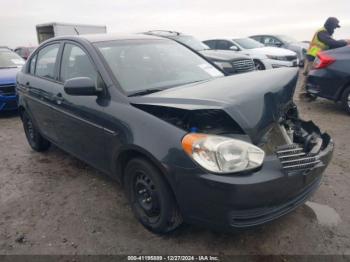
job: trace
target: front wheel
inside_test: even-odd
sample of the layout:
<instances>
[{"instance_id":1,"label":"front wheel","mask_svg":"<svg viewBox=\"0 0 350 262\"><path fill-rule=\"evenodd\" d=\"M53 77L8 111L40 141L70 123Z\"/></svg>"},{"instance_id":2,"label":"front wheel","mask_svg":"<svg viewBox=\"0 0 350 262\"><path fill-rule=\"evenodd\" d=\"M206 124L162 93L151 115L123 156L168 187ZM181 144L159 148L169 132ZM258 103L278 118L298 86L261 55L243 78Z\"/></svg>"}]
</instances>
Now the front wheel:
<instances>
[{"instance_id":1,"label":"front wheel","mask_svg":"<svg viewBox=\"0 0 350 262\"><path fill-rule=\"evenodd\" d=\"M22 114L22 120L25 133L28 142L32 149L39 152L47 150L50 146L50 142L43 137L41 135L35 126L32 120L28 114L24 111Z\"/></svg>"},{"instance_id":2,"label":"front wheel","mask_svg":"<svg viewBox=\"0 0 350 262\"><path fill-rule=\"evenodd\" d=\"M265 70L266 69L264 65L261 61L257 60L254 60L255 69L258 70Z\"/></svg>"},{"instance_id":3,"label":"front wheel","mask_svg":"<svg viewBox=\"0 0 350 262\"><path fill-rule=\"evenodd\" d=\"M171 189L163 178L159 170L153 166L150 162L142 158L137 158L130 161L127 165L125 171L124 187L125 187L127 197L131 205L134 214L141 224L153 233L164 234L176 229L182 222L181 216Z\"/></svg>"},{"instance_id":4,"label":"front wheel","mask_svg":"<svg viewBox=\"0 0 350 262\"><path fill-rule=\"evenodd\" d=\"M345 89L342 95L342 104L345 110L350 114L350 87L349 87Z\"/></svg>"}]
</instances>

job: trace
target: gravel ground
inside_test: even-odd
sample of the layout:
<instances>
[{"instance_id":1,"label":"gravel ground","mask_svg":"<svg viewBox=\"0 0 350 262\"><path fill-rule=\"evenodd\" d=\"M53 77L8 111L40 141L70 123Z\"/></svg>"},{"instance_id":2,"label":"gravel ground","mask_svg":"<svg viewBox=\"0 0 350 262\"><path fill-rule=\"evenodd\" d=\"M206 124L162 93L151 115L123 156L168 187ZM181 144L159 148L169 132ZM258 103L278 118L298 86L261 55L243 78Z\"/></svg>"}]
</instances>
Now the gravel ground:
<instances>
[{"instance_id":1,"label":"gravel ground","mask_svg":"<svg viewBox=\"0 0 350 262\"><path fill-rule=\"evenodd\" d=\"M313 120L334 138L336 147L333 160L325 173L323 184L307 204L299 208L290 214L267 225L234 234L217 233L207 229L186 225L169 236L157 236L148 232L135 220L127 203L120 185L78 160L55 147L44 154L33 152L27 144L19 116L13 115L0 115L0 254L170 254L278 254L350 254L350 181L349 176L350 132L350 118L338 104L320 99L311 103L297 101L303 118Z\"/></svg>"}]
</instances>

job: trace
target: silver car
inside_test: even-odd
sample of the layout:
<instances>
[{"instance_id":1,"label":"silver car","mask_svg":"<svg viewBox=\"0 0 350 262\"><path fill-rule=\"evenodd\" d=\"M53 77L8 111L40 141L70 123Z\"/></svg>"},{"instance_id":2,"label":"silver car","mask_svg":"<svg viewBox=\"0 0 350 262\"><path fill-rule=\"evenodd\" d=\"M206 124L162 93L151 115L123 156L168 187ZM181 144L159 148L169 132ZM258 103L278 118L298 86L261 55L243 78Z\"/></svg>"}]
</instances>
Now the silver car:
<instances>
[{"instance_id":1,"label":"silver car","mask_svg":"<svg viewBox=\"0 0 350 262\"><path fill-rule=\"evenodd\" d=\"M252 38L257 41L267 46L279 47L287 49L294 51L297 55L299 60L299 66L303 66L307 50L309 46L309 44L304 42L301 42L296 40L291 37L284 35L255 35L249 37Z\"/></svg>"}]
</instances>

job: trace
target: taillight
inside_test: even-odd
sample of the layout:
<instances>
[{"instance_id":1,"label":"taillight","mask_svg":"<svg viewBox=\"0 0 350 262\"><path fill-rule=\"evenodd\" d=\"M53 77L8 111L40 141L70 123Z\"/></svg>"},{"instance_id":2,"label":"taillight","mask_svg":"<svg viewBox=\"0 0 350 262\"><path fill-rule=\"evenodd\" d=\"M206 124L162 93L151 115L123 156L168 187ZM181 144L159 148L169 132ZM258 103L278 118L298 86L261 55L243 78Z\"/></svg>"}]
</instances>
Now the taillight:
<instances>
[{"instance_id":1,"label":"taillight","mask_svg":"<svg viewBox=\"0 0 350 262\"><path fill-rule=\"evenodd\" d=\"M335 58L332 57L324 53L320 52L317 56L313 64L313 68L316 69L320 69L325 68L331 64L336 61Z\"/></svg>"}]
</instances>

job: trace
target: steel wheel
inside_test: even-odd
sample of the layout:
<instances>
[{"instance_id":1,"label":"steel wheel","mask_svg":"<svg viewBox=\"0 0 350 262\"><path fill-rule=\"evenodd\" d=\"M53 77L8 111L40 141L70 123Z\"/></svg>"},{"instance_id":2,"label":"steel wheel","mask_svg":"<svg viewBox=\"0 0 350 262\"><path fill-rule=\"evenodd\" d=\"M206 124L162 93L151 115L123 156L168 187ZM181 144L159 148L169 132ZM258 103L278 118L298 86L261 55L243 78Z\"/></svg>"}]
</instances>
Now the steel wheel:
<instances>
[{"instance_id":1,"label":"steel wheel","mask_svg":"<svg viewBox=\"0 0 350 262\"><path fill-rule=\"evenodd\" d=\"M124 177L124 185L127 197L131 205L132 210L135 216L144 227L153 232L159 234L167 233L178 227L182 222L182 218L172 191L164 177L164 175L149 161L143 158L136 158L129 161L125 169Z\"/></svg>"},{"instance_id":2,"label":"steel wheel","mask_svg":"<svg viewBox=\"0 0 350 262\"><path fill-rule=\"evenodd\" d=\"M39 132L36 128L32 120L26 112L22 112L21 116L23 124L23 126L27 140L32 149L36 151L43 151L47 150L50 146L50 142L44 138L43 138Z\"/></svg>"},{"instance_id":3,"label":"steel wheel","mask_svg":"<svg viewBox=\"0 0 350 262\"><path fill-rule=\"evenodd\" d=\"M134 184L134 193L137 200L139 206L142 210L149 218L151 222L155 222L159 218L160 212L160 206L158 193L154 184L152 180L148 175L143 172L139 172L135 179Z\"/></svg>"}]
</instances>

